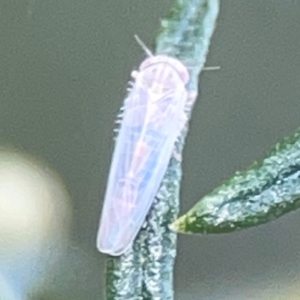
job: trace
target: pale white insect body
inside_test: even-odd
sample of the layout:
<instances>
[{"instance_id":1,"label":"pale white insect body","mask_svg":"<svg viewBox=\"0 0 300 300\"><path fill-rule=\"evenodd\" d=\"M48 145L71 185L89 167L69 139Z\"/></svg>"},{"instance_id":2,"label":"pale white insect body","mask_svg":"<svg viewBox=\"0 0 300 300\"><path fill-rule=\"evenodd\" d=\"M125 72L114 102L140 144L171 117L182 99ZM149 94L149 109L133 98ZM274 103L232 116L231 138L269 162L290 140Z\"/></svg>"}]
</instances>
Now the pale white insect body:
<instances>
[{"instance_id":1,"label":"pale white insect body","mask_svg":"<svg viewBox=\"0 0 300 300\"><path fill-rule=\"evenodd\" d=\"M173 151L175 142L187 121L187 117L184 111L187 98L187 91L185 86L190 78L187 69L179 60L167 56L160 55L148 57L140 66L139 71L133 73L135 80L133 87L125 102L124 113L114 151L97 239L97 247L101 252L116 256L123 254L131 245L143 223L157 192L166 170Z\"/></svg>"}]
</instances>

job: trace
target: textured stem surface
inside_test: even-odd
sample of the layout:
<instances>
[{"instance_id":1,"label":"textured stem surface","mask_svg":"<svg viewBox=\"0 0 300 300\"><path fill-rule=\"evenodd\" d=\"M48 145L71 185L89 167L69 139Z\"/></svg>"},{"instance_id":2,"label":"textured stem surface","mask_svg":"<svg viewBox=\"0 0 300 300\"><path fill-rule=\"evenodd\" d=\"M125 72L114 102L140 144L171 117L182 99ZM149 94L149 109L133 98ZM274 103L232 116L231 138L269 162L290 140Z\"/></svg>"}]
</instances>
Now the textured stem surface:
<instances>
[{"instance_id":1,"label":"textured stem surface","mask_svg":"<svg viewBox=\"0 0 300 300\"><path fill-rule=\"evenodd\" d=\"M154 202L131 250L119 257L109 257L107 264L107 271L106 284L108 300L125 299L137 300L142 299L159 299L169 300L173 299L173 269L176 252L176 233L172 232L168 227L177 217L179 210L179 193L181 177L181 156L188 127L186 125L175 145L173 155ZM169 15L162 21L160 31L156 40L156 54L163 54L178 58L187 66L190 74L190 81L187 87L189 93L187 113L190 117L192 108L197 96L198 78L205 61L210 41L215 25L219 9L219 0L177 0Z\"/></svg>"}]
</instances>

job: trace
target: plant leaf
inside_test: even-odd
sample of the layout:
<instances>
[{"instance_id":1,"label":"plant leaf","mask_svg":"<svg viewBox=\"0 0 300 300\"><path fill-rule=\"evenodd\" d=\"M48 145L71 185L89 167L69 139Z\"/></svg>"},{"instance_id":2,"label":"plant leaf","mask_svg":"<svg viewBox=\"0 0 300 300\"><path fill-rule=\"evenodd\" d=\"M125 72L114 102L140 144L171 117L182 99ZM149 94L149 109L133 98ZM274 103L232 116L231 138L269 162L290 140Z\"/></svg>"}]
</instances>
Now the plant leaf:
<instances>
[{"instance_id":1,"label":"plant leaf","mask_svg":"<svg viewBox=\"0 0 300 300\"><path fill-rule=\"evenodd\" d=\"M236 173L231 179L226 181L222 185L200 200L193 208L170 225L171 230L183 233L220 233L229 232L262 224L278 218L289 212L297 209L300 205L300 127L291 137L287 137L281 142L275 145L267 157L261 163L256 162L249 167L246 171Z\"/></svg>"}]
</instances>

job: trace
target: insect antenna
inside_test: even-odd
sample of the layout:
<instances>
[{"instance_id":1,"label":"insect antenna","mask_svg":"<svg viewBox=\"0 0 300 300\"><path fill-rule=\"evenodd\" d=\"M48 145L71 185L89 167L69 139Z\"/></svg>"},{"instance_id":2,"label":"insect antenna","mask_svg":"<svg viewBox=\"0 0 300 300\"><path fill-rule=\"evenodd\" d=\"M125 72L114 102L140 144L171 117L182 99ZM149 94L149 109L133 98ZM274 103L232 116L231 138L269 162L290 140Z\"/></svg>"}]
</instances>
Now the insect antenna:
<instances>
[{"instance_id":1,"label":"insect antenna","mask_svg":"<svg viewBox=\"0 0 300 300\"><path fill-rule=\"evenodd\" d=\"M203 67L203 71L220 70L222 68L219 66L212 66L210 67Z\"/></svg>"},{"instance_id":2,"label":"insect antenna","mask_svg":"<svg viewBox=\"0 0 300 300\"><path fill-rule=\"evenodd\" d=\"M135 38L138 44L140 45L147 55L147 56L152 57L154 56L152 52L150 50L138 36L139 35L134 35Z\"/></svg>"}]
</instances>

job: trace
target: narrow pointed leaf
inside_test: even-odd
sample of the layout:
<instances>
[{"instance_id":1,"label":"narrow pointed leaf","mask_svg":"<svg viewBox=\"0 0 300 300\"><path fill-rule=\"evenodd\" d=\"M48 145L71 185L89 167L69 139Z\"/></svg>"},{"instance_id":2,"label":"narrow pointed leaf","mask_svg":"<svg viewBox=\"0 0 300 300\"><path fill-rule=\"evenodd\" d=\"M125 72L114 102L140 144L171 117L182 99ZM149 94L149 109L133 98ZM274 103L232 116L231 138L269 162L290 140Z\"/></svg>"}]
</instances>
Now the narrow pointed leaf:
<instances>
[{"instance_id":1,"label":"narrow pointed leaf","mask_svg":"<svg viewBox=\"0 0 300 300\"><path fill-rule=\"evenodd\" d=\"M289 212L297 209L300 205L300 129L298 129L294 135L285 139L276 145L265 159L261 163L256 162L244 172L238 172L229 180L225 182L219 187L203 198L189 211L184 215L175 221L170 227L177 232L186 233L221 233L228 232L259 225L278 218Z\"/></svg>"}]
</instances>

